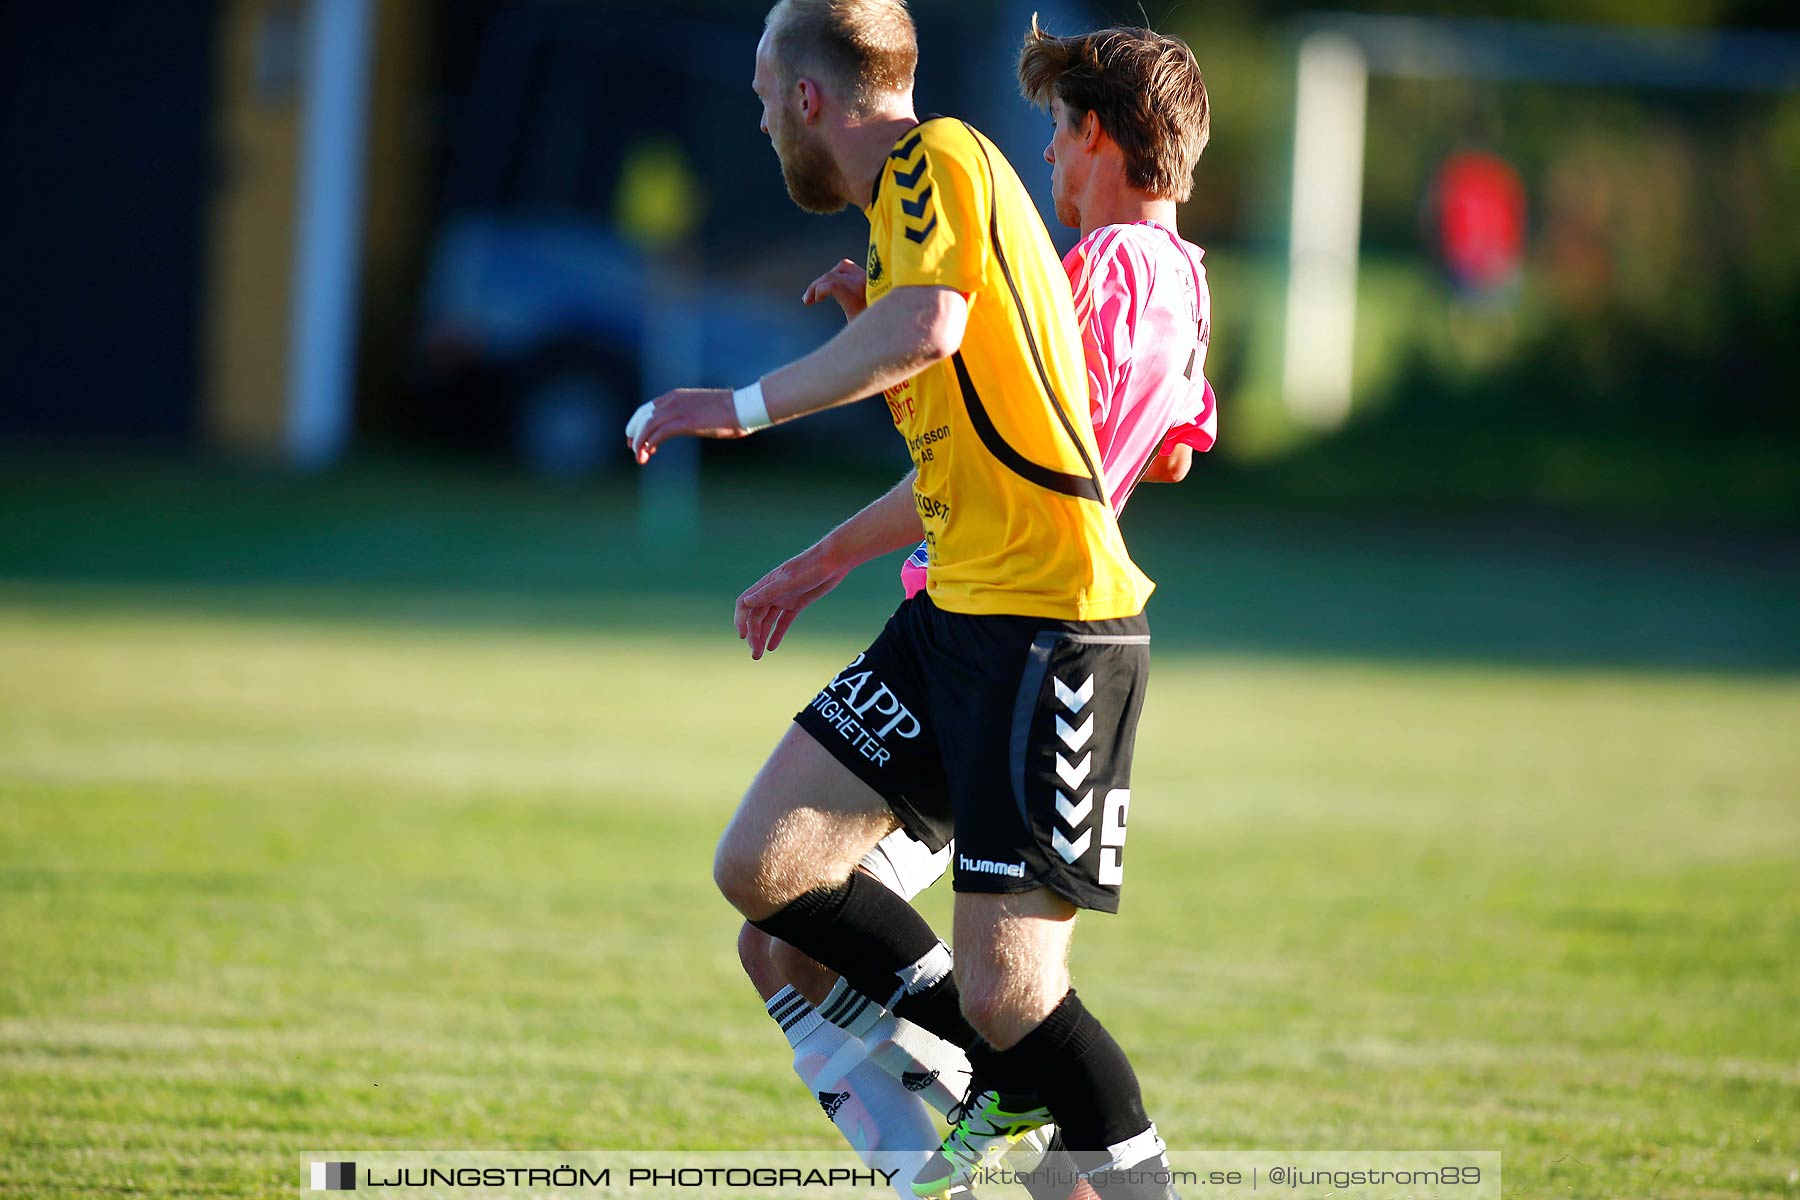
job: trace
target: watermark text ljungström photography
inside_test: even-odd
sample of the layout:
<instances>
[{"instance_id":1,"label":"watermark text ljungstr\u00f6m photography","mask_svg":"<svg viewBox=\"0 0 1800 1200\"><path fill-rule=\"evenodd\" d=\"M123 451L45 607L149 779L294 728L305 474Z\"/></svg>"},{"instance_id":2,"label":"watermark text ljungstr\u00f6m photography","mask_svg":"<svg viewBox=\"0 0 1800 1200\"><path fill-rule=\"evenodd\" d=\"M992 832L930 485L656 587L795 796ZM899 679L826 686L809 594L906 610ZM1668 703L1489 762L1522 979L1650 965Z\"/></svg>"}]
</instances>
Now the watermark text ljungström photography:
<instances>
[{"instance_id":1,"label":"watermark text ljungstr\u00f6m photography","mask_svg":"<svg viewBox=\"0 0 1800 1200\"><path fill-rule=\"evenodd\" d=\"M847 1150L828 1152L740 1150L555 1152L344 1149L306 1153L300 1162L299 1191L366 1191L394 1197L679 1197L685 1200L708 1198L883 1200L905 1189L918 1158L877 1156L867 1164ZM1169 1150L1167 1173L1155 1172L1185 1200L1239 1200L1252 1197L1315 1200L1501 1200L1501 1156L1497 1151L1435 1150ZM1028 1200L1028 1182L1043 1191L1074 1190L1078 1180L1065 1159L1033 1163L1014 1156L978 1174L971 1192L981 1200Z\"/></svg>"}]
</instances>

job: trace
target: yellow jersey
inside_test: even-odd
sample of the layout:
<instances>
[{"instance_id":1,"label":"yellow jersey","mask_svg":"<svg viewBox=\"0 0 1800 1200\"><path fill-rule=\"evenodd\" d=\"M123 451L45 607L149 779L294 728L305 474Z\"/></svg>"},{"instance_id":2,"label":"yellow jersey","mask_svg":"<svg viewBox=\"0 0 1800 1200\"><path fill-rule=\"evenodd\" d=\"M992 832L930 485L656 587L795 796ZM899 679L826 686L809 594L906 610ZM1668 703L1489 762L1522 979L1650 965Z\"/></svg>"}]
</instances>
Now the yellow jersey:
<instances>
[{"instance_id":1,"label":"yellow jersey","mask_svg":"<svg viewBox=\"0 0 1800 1200\"><path fill-rule=\"evenodd\" d=\"M871 204L866 296L872 307L898 286L951 287L969 300L968 322L960 351L887 392L884 400L917 468L915 499L929 547L928 595L939 608L964 614L1006 614L1088 622L1139 614L1154 586L1128 556L1105 491L1089 415L1085 360L1066 274L1028 194L1007 161L988 139L958 119L936 118L916 126L895 144L877 181Z\"/></svg>"}]
</instances>

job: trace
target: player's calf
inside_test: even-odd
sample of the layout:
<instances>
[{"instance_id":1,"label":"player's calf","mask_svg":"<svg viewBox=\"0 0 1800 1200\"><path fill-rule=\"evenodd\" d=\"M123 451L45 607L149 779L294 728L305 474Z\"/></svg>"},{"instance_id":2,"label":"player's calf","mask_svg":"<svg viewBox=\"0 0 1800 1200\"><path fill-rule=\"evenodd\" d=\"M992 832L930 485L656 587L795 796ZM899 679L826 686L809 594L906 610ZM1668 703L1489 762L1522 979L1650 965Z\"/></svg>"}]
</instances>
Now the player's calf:
<instances>
[{"instance_id":1,"label":"player's calf","mask_svg":"<svg viewBox=\"0 0 1800 1200\"><path fill-rule=\"evenodd\" d=\"M983 1073L999 1087L1038 1094L1054 1116L1074 1162L1102 1198L1163 1200L1168 1194L1166 1149L1144 1109L1139 1083L1125 1052L1071 990L1039 1026L1007 1050L982 1060Z\"/></svg>"},{"instance_id":2,"label":"player's calf","mask_svg":"<svg viewBox=\"0 0 1800 1200\"><path fill-rule=\"evenodd\" d=\"M784 980L816 1007L822 1006L840 980L835 973L808 955L780 939L769 938L768 959Z\"/></svg>"},{"instance_id":3,"label":"player's calf","mask_svg":"<svg viewBox=\"0 0 1800 1200\"><path fill-rule=\"evenodd\" d=\"M851 986L895 1014L922 1026L966 1051L978 1038L962 1016L949 949L906 901L864 874L854 872L844 883L807 892L766 918L752 922L766 932L789 943L837 971Z\"/></svg>"},{"instance_id":4,"label":"player's calf","mask_svg":"<svg viewBox=\"0 0 1800 1200\"><path fill-rule=\"evenodd\" d=\"M829 1068L846 1072L865 1061L876 1065L940 1115L948 1115L966 1095L970 1074L969 1061L961 1049L916 1024L900 1018L795 947L756 931L770 958L756 968L765 974L772 961L790 985L807 998L822 1017L850 1034L852 1040L840 1050ZM934 850L902 830L895 830L863 859L858 871L907 901L943 876L949 859L949 848Z\"/></svg>"},{"instance_id":5,"label":"player's calf","mask_svg":"<svg viewBox=\"0 0 1800 1200\"><path fill-rule=\"evenodd\" d=\"M747 922L740 929L737 945L740 964L761 999L766 1002L788 984L771 952L776 940Z\"/></svg>"},{"instance_id":6,"label":"player's calf","mask_svg":"<svg viewBox=\"0 0 1800 1200\"><path fill-rule=\"evenodd\" d=\"M958 974L963 983L964 1012L989 1044L975 1059L974 1103L914 1182L917 1195L940 1195L986 1168L1033 1123L1055 1121L1077 1167L1093 1174L1093 1188L1103 1197L1164 1197L1167 1189L1153 1178L1159 1165L1166 1169L1162 1144L1145 1111L1137 1078L1123 1050L1068 986L1067 960L1075 908L1047 888L1015 893L960 892L957 897Z\"/></svg>"}]
</instances>

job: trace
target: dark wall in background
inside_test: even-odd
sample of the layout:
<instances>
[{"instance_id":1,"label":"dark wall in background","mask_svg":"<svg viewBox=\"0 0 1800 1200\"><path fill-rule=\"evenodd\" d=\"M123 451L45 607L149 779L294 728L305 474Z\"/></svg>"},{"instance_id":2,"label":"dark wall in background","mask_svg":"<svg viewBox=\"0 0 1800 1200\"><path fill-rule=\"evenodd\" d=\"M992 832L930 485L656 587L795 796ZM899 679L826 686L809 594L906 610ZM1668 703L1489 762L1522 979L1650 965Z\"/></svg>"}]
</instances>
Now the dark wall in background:
<instances>
[{"instance_id":1,"label":"dark wall in background","mask_svg":"<svg viewBox=\"0 0 1800 1200\"><path fill-rule=\"evenodd\" d=\"M197 430L205 199L210 156L216 4L210 0L165 4L58 5L0 2L0 435L186 439Z\"/></svg>"}]
</instances>

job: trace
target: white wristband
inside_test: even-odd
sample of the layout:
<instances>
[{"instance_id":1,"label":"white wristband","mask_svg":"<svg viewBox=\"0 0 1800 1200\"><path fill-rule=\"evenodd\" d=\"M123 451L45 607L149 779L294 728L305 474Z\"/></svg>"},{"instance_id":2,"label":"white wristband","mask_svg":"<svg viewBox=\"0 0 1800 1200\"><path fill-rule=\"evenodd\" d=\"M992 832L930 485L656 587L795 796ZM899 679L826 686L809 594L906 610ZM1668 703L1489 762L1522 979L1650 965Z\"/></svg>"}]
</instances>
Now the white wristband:
<instances>
[{"instance_id":1,"label":"white wristband","mask_svg":"<svg viewBox=\"0 0 1800 1200\"><path fill-rule=\"evenodd\" d=\"M654 414L654 402L645 402L636 410L626 426L625 435L627 441L635 446L638 438L643 429Z\"/></svg>"},{"instance_id":2,"label":"white wristband","mask_svg":"<svg viewBox=\"0 0 1800 1200\"><path fill-rule=\"evenodd\" d=\"M767 427L772 423L763 398L761 381L759 380L750 385L736 390L733 395L736 416L742 429L747 433L752 433Z\"/></svg>"}]
</instances>

